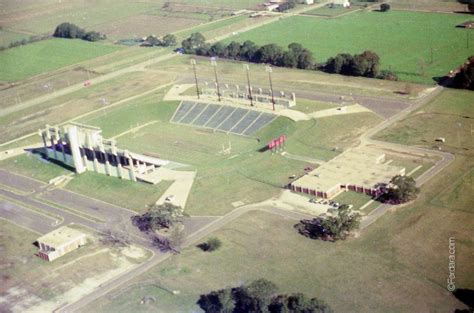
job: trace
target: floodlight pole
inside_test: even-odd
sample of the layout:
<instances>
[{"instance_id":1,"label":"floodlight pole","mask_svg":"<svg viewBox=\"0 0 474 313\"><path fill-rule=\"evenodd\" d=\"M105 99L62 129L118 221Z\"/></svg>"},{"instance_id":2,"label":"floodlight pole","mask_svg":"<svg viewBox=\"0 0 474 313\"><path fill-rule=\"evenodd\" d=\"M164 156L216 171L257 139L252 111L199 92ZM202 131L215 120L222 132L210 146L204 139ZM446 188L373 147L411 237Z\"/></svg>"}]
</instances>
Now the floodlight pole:
<instances>
[{"instance_id":1,"label":"floodlight pole","mask_svg":"<svg viewBox=\"0 0 474 313\"><path fill-rule=\"evenodd\" d=\"M221 100L221 96L219 87L219 83L217 73L217 61L216 63L215 59L211 59L211 64L214 68L215 79L216 85L216 89L218 97L218 101L220 102Z\"/></svg>"},{"instance_id":2,"label":"floodlight pole","mask_svg":"<svg viewBox=\"0 0 474 313\"><path fill-rule=\"evenodd\" d=\"M275 103L273 90L271 74L272 72L272 67L268 65L267 67L266 65L266 71L268 72L269 78L270 87L271 95L273 110L274 112L275 110Z\"/></svg>"},{"instance_id":3,"label":"floodlight pole","mask_svg":"<svg viewBox=\"0 0 474 313\"><path fill-rule=\"evenodd\" d=\"M190 61L193 67L193 69L195 81L197 96L198 99L200 99L200 94L198 82L196 70L196 61L195 59L191 59Z\"/></svg>"},{"instance_id":4,"label":"floodlight pole","mask_svg":"<svg viewBox=\"0 0 474 313\"><path fill-rule=\"evenodd\" d=\"M247 78L248 86L250 101L251 106L253 106L253 100L251 87L249 75L249 65L247 64L243 64L244 70L245 68Z\"/></svg>"}]
</instances>

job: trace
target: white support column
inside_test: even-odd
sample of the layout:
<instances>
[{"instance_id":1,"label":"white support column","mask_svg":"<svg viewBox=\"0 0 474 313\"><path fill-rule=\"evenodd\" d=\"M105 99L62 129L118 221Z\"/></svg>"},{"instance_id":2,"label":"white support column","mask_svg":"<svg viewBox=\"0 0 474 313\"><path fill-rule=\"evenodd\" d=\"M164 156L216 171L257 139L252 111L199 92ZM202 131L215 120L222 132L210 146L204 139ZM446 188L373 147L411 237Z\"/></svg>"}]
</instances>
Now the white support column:
<instances>
[{"instance_id":1,"label":"white support column","mask_svg":"<svg viewBox=\"0 0 474 313\"><path fill-rule=\"evenodd\" d=\"M69 144L70 146L71 154L74 166L77 173L82 173L86 171L87 169L84 164L83 159L82 159L79 147L79 141L78 137L77 128L76 126L70 126L67 132Z\"/></svg>"}]
</instances>

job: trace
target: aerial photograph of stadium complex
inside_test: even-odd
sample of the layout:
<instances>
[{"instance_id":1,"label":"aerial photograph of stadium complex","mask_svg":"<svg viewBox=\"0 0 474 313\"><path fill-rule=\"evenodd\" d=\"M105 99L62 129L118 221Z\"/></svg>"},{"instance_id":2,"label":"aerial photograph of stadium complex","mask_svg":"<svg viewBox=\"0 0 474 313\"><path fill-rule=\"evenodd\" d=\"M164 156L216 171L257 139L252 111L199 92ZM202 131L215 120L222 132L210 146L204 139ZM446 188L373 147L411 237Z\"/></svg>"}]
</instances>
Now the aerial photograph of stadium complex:
<instances>
[{"instance_id":1,"label":"aerial photograph of stadium complex","mask_svg":"<svg viewBox=\"0 0 474 313\"><path fill-rule=\"evenodd\" d=\"M0 312L219 313L432 313L474 313L474 0L0 0Z\"/></svg>"}]
</instances>

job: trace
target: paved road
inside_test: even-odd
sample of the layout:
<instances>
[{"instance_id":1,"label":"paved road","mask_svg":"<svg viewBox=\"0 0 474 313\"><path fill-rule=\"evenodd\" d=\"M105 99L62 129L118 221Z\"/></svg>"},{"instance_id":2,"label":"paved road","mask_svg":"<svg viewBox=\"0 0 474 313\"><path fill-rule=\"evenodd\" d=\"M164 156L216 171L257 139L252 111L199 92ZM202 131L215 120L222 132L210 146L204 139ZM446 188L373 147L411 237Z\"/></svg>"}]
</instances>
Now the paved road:
<instances>
[{"instance_id":1,"label":"paved road","mask_svg":"<svg viewBox=\"0 0 474 313\"><path fill-rule=\"evenodd\" d=\"M8 220L16 224L38 233L40 234L44 234L51 231L57 227L57 220L51 217L46 216L38 213L34 211L21 206L15 203L9 202L5 200L0 198L0 217Z\"/></svg>"}]
</instances>

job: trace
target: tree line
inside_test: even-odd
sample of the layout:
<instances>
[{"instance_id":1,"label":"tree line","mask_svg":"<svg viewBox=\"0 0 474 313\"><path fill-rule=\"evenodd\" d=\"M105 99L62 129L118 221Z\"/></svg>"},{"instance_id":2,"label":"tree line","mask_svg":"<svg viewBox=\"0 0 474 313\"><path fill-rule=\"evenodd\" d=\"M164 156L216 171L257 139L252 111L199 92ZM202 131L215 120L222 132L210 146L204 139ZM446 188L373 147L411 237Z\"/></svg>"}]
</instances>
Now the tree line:
<instances>
[{"instance_id":1,"label":"tree line","mask_svg":"<svg viewBox=\"0 0 474 313\"><path fill-rule=\"evenodd\" d=\"M249 40L242 43L233 41L226 45L220 42L212 44L207 43L205 37L199 33L193 33L190 37L182 41L182 48L184 53L203 56L218 57L255 63L263 63L283 67L326 71L324 72L353 76L361 76L384 79L397 80L397 76L392 72L388 71L380 71L380 57L374 52L370 51L366 51L360 54L352 55L345 53L339 54L335 57L329 58L324 64L317 64L314 59L312 52L298 43L290 43L286 50L276 44L268 44L260 46Z\"/></svg>"},{"instance_id":2,"label":"tree line","mask_svg":"<svg viewBox=\"0 0 474 313\"><path fill-rule=\"evenodd\" d=\"M276 285L272 282L264 279L258 279L247 285L233 288L222 289L201 295L197 303L206 313L246 313L250 312L255 313L301 313L305 312L310 313L328 313L333 312L331 308L322 301L315 298L309 298L301 293L296 293L289 295L277 293L278 289Z\"/></svg>"},{"instance_id":3,"label":"tree line","mask_svg":"<svg viewBox=\"0 0 474 313\"><path fill-rule=\"evenodd\" d=\"M8 46L0 46L0 51L6 50L7 49L16 47L29 44L30 43L32 43L48 39L50 38L50 35L40 35L36 36L31 36L27 38L23 38L23 39L11 42Z\"/></svg>"},{"instance_id":4,"label":"tree line","mask_svg":"<svg viewBox=\"0 0 474 313\"><path fill-rule=\"evenodd\" d=\"M74 24L65 22L58 25L55 30L53 34L54 37L63 38L76 39L76 38L88 41L92 41L92 42L106 39L106 35L95 31L89 31L87 32L83 29Z\"/></svg>"}]
</instances>

